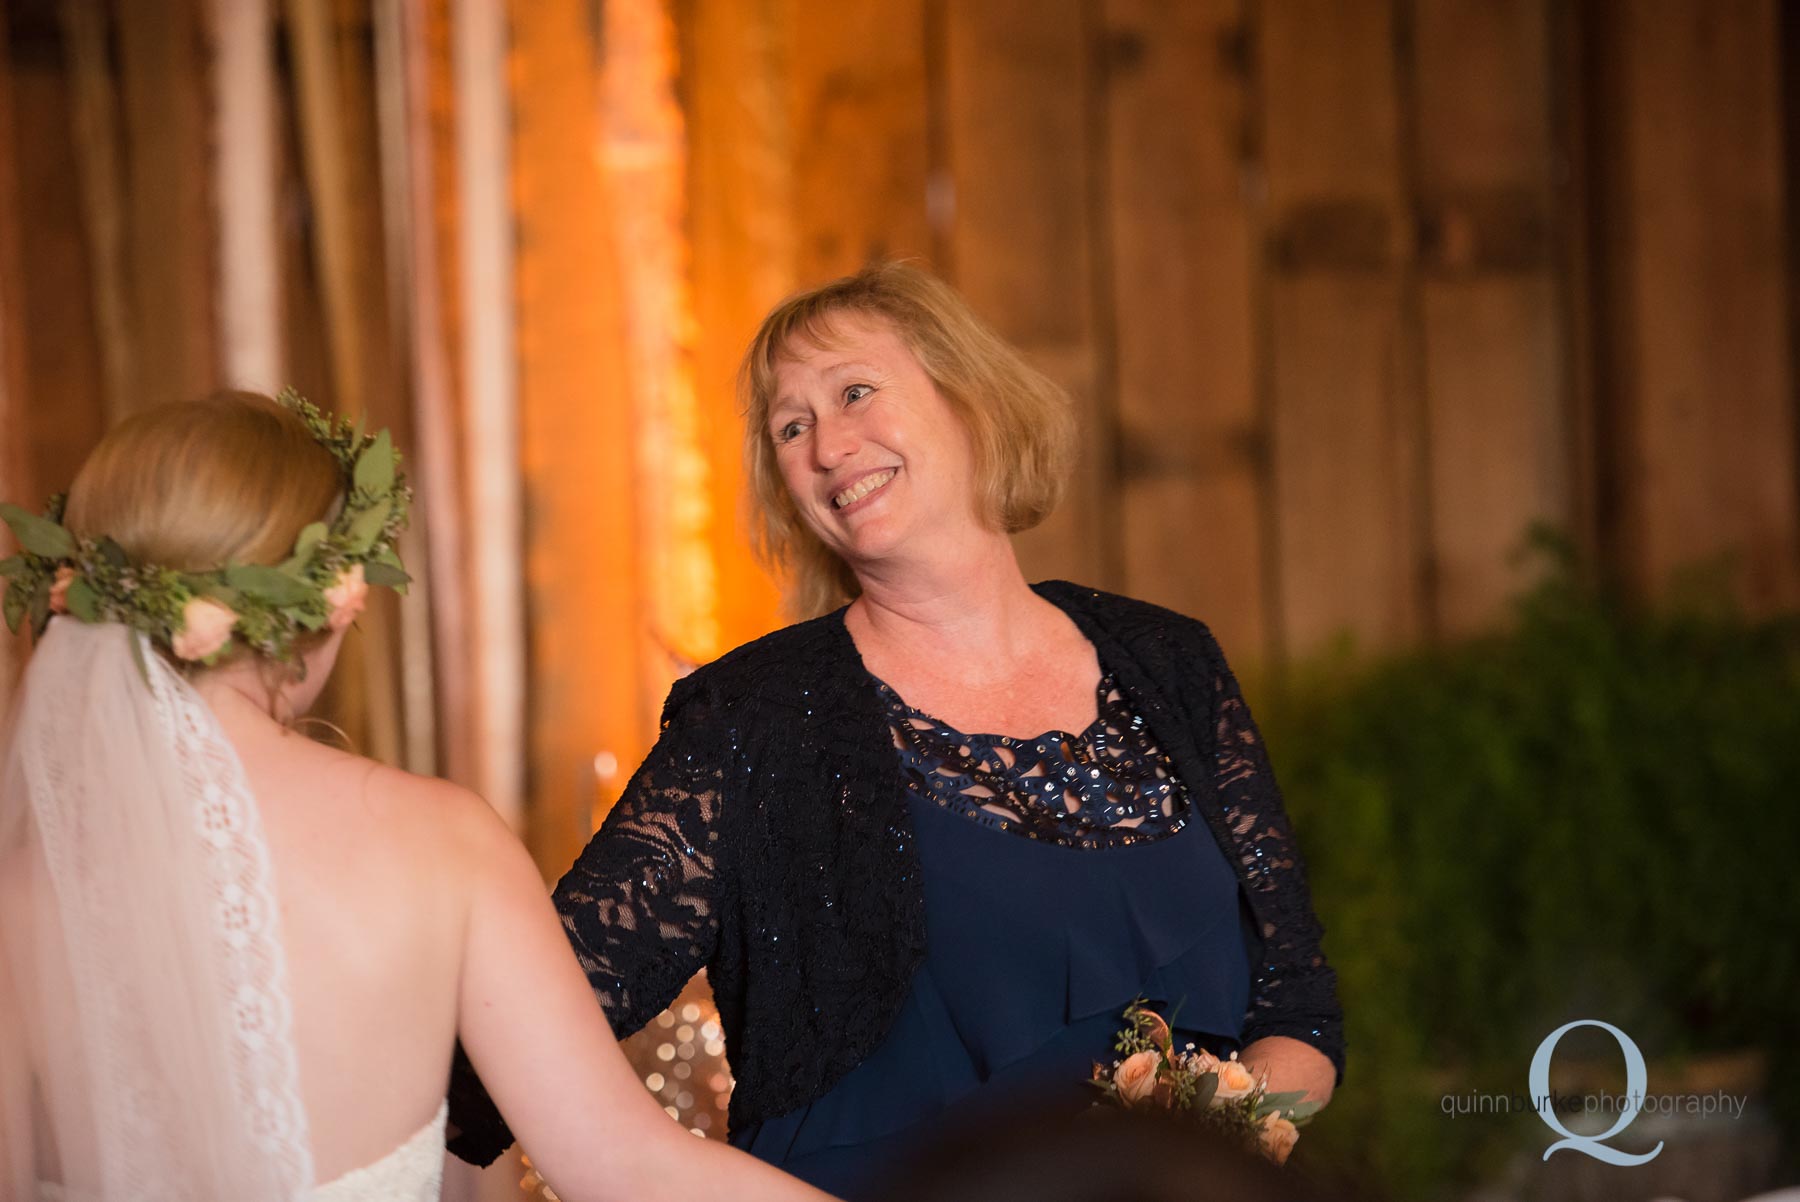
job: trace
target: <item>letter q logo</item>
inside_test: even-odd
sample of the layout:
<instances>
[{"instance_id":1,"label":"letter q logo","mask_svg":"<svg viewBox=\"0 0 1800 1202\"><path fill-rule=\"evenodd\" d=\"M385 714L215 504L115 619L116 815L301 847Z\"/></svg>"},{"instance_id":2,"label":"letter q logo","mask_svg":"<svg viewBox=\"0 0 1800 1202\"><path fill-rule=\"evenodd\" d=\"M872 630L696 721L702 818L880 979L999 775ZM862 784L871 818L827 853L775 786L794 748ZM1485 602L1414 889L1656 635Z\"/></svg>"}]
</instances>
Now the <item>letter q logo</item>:
<instances>
[{"instance_id":1,"label":"letter q logo","mask_svg":"<svg viewBox=\"0 0 1800 1202\"><path fill-rule=\"evenodd\" d=\"M1648 1153L1632 1154L1607 1146L1605 1142L1623 1132L1637 1117L1647 1086L1647 1069L1643 1055L1633 1040L1617 1027L1600 1020L1575 1020L1556 1029L1542 1041L1534 1053L1529 1072L1529 1087L1541 1120L1562 1137L1544 1152L1544 1161L1559 1150L1572 1149L1609 1164L1620 1166L1640 1165L1656 1157L1664 1146L1662 1140ZM1564 1128L1549 1101L1551 1096L1549 1072L1554 1050L1563 1035L1572 1029L1585 1026L1603 1029L1614 1036L1624 1054L1627 1072L1626 1089L1627 1105L1622 1108L1618 1120L1611 1129L1597 1136L1578 1135Z\"/></svg>"}]
</instances>

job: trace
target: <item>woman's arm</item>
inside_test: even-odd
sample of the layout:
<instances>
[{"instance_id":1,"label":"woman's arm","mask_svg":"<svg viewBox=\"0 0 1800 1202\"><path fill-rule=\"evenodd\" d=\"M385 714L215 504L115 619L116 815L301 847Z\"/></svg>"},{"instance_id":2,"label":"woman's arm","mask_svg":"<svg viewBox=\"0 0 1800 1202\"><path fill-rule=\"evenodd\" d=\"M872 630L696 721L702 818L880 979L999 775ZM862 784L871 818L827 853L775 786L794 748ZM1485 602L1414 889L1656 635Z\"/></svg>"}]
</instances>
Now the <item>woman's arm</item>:
<instances>
[{"instance_id":1,"label":"woman's arm","mask_svg":"<svg viewBox=\"0 0 1800 1202\"><path fill-rule=\"evenodd\" d=\"M554 891L567 942L616 1033L630 1035L666 1007L713 953L726 871L721 859L720 805L731 745L728 732L703 692L679 681L666 708L661 736L590 843ZM450 1082L451 1151L469 1162L486 1166L514 1140L460 1044Z\"/></svg>"},{"instance_id":2,"label":"woman's arm","mask_svg":"<svg viewBox=\"0 0 1800 1202\"><path fill-rule=\"evenodd\" d=\"M624 1057L577 961L531 859L490 810L486 830L475 835L471 869L473 878L460 1001L460 1035L476 1070L552 1188L566 1199L683 1199L718 1197L751 1200L821 1199L826 1196L722 1143L694 1138L658 1106Z\"/></svg>"},{"instance_id":3,"label":"woman's arm","mask_svg":"<svg viewBox=\"0 0 1800 1202\"><path fill-rule=\"evenodd\" d=\"M1335 976L1320 947L1323 932L1312 906L1304 865L1260 734L1221 650L1207 633L1202 658L1209 675L1213 780L1230 830L1239 838L1232 854L1242 855L1250 867L1246 888L1251 892L1262 941L1261 961L1254 966L1251 1003L1242 1034L1246 1046L1241 1058L1259 1071L1267 1071L1272 1091L1304 1089L1317 1101L1326 1101L1343 1072L1343 1014L1336 995Z\"/></svg>"}]
</instances>

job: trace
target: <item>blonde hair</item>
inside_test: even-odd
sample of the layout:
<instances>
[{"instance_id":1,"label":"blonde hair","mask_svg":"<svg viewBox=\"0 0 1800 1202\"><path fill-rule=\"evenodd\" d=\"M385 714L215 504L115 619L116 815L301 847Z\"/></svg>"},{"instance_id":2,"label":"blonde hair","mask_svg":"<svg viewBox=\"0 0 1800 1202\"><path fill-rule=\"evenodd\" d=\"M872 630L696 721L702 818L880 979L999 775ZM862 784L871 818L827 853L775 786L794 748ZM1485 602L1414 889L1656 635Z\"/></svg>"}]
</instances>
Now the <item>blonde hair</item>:
<instances>
[{"instance_id":1,"label":"blonde hair","mask_svg":"<svg viewBox=\"0 0 1800 1202\"><path fill-rule=\"evenodd\" d=\"M849 314L886 320L964 424L974 447L977 511L995 529L1011 534L1034 527L1053 511L1062 494L1073 461L1076 429L1072 406L1065 391L1027 363L1020 353L980 320L952 288L926 272L902 263L883 263L786 299L765 317L743 359L738 384L744 423L746 469L752 500L752 536L760 559L783 579L792 616L803 618L825 613L861 592L851 569L805 525L778 469L766 420L777 395L777 367L797 343L834 345L834 320Z\"/></svg>"}]
</instances>

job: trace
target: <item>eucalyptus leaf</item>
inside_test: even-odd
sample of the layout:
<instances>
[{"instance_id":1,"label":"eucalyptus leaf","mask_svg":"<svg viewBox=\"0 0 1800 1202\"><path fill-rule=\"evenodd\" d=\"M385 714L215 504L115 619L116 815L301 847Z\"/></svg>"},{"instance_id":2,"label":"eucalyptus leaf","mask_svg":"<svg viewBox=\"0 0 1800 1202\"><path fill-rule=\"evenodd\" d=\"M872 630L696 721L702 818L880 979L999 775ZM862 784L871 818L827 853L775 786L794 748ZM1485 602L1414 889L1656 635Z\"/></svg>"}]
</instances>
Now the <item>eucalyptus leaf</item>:
<instances>
[{"instance_id":1,"label":"eucalyptus leaf","mask_svg":"<svg viewBox=\"0 0 1800 1202\"><path fill-rule=\"evenodd\" d=\"M129 566L129 558L123 548L113 539L109 536L102 536L97 543L97 550L102 559L114 567L123 568Z\"/></svg>"},{"instance_id":2,"label":"eucalyptus leaf","mask_svg":"<svg viewBox=\"0 0 1800 1202\"><path fill-rule=\"evenodd\" d=\"M28 607L30 622L34 638L42 635L50 617L49 598L51 583L49 577L43 577L30 597Z\"/></svg>"},{"instance_id":3,"label":"eucalyptus leaf","mask_svg":"<svg viewBox=\"0 0 1800 1202\"><path fill-rule=\"evenodd\" d=\"M28 607L29 592L15 584L6 587L4 599L0 606L7 628L12 633L17 634Z\"/></svg>"},{"instance_id":4,"label":"eucalyptus leaf","mask_svg":"<svg viewBox=\"0 0 1800 1202\"><path fill-rule=\"evenodd\" d=\"M30 553L54 559L65 559L73 556L76 548L73 538L68 531L56 523L13 504L0 504L0 516L10 528L21 546Z\"/></svg>"},{"instance_id":5,"label":"eucalyptus leaf","mask_svg":"<svg viewBox=\"0 0 1800 1202\"><path fill-rule=\"evenodd\" d=\"M330 531L324 522L313 522L306 526L298 535L290 563L297 561L303 562L310 557Z\"/></svg>"},{"instance_id":6,"label":"eucalyptus leaf","mask_svg":"<svg viewBox=\"0 0 1800 1202\"><path fill-rule=\"evenodd\" d=\"M1314 1101L1299 1103L1289 1108L1288 1117L1297 1123L1309 1119L1324 1107L1322 1102Z\"/></svg>"},{"instance_id":7,"label":"eucalyptus leaf","mask_svg":"<svg viewBox=\"0 0 1800 1202\"><path fill-rule=\"evenodd\" d=\"M225 570L225 583L246 595L275 607L282 607L302 603L315 594L309 585L278 569L262 565L235 565Z\"/></svg>"},{"instance_id":8,"label":"eucalyptus leaf","mask_svg":"<svg viewBox=\"0 0 1800 1202\"><path fill-rule=\"evenodd\" d=\"M356 516L346 534L350 553L358 555L367 552L381 535L392 509L392 498L385 498Z\"/></svg>"},{"instance_id":9,"label":"eucalyptus leaf","mask_svg":"<svg viewBox=\"0 0 1800 1202\"><path fill-rule=\"evenodd\" d=\"M1218 1078L1216 1074L1207 1074L1201 1076L1197 1079L1193 1103L1194 1108L1203 1109L1209 1105L1218 1088Z\"/></svg>"},{"instance_id":10,"label":"eucalyptus leaf","mask_svg":"<svg viewBox=\"0 0 1800 1202\"><path fill-rule=\"evenodd\" d=\"M410 575L400 568L378 559L364 564L364 579L371 585L385 586L403 590L410 581Z\"/></svg>"},{"instance_id":11,"label":"eucalyptus leaf","mask_svg":"<svg viewBox=\"0 0 1800 1202\"><path fill-rule=\"evenodd\" d=\"M1268 1093L1264 1095L1257 1109L1259 1115L1274 1110L1285 1110L1299 1103L1306 1096L1306 1091L1284 1091Z\"/></svg>"},{"instance_id":12,"label":"eucalyptus leaf","mask_svg":"<svg viewBox=\"0 0 1800 1202\"><path fill-rule=\"evenodd\" d=\"M70 613L83 622L92 624L102 620L100 597L86 577L76 576L70 583L65 596L65 602Z\"/></svg>"},{"instance_id":13,"label":"eucalyptus leaf","mask_svg":"<svg viewBox=\"0 0 1800 1202\"><path fill-rule=\"evenodd\" d=\"M294 612L294 622L303 629L310 631L317 631L323 628L328 622L328 614L305 609Z\"/></svg>"},{"instance_id":14,"label":"eucalyptus leaf","mask_svg":"<svg viewBox=\"0 0 1800 1202\"><path fill-rule=\"evenodd\" d=\"M15 555L0 561L0 578L12 578L23 574L29 566L23 556Z\"/></svg>"},{"instance_id":15,"label":"eucalyptus leaf","mask_svg":"<svg viewBox=\"0 0 1800 1202\"><path fill-rule=\"evenodd\" d=\"M357 489L371 496L384 496L392 490L395 479L396 464L394 450L389 432L384 429L376 437L358 456L353 475L354 484Z\"/></svg>"}]
</instances>

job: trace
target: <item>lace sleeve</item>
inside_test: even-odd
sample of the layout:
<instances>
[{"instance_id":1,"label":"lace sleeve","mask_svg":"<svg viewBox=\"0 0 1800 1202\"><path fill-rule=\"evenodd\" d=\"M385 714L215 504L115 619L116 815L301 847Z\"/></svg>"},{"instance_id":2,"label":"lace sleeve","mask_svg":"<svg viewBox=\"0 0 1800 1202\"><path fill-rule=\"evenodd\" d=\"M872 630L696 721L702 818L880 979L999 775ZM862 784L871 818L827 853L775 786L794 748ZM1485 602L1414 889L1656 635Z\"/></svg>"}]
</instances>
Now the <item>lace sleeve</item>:
<instances>
[{"instance_id":1,"label":"lace sleeve","mask_svg":"<svg viewBox=\"0 0 1800 1202\"><path fill-rule=\"evenodd\" d=\"M1251 862L1247 887L1252 892L1263 945L1261 961L1254 968L1251 1002L1241 1040L1246 1044L1267 1036L1288 1036L1310 1044L1331 1059L1341 1082L1344 1065L1343 1021L1333 973L1320 948L1323 929L1313 910L1302 857L1288 818L1259 732L1221 650L1208 635L1215 782L1239 853Z\"/></svg>"},{"instance_id":2,"label":"lace sleeve","mask_svg":"<svg viewBox=\"0 0 1800 1202\"><path fill-rule=\"evenodd\" d=\"M716 942L723 880L719 823L722 789L734 756L731 732L704 696L682 696L679 686L665 709L662 735L593 839L555 889L554 900L576 954L620 1039L636 1031L674 1000L683 986L711 957Z\"/></svg>"},{"instance_id":3,"label":"lace sleeve","mask_svg":"<svg viewBox=\"0 0 1800 1202\"><path fill-rule=\"evenodd\" d=\"M734 755L731 733L715 719L715 707L684 681L670 694L659 739L590 843L555 888L554 900L570 942L618 1037L624 1039L664 1009L711 956L716 940L722 881L720 853L724 841L718 828L722 786ZM451 1129L448 1149L470 1163L487 1166L514 1140L459 1044L456 1050L449 1093Z\"/></svg>"}]
</instances>

